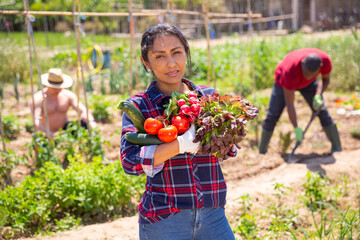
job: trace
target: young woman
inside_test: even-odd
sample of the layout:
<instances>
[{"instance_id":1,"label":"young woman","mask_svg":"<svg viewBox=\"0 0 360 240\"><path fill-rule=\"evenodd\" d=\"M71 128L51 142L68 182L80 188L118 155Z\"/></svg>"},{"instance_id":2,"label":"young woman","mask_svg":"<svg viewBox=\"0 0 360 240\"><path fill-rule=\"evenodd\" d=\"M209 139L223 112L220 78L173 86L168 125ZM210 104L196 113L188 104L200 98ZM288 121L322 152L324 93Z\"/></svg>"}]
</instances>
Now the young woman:
<instances>
[{"instance_id":1,"label":"young woman","mask_svg":"<svg viewBox=\"0 0 360 240\"><path fill-rule=\"evenodd\" d=\"M160 145L140 146L129 143L125 138L125 133L131 131L138 131L128 116L124 113L122 124L121 153L121 159L124 171L129 174L136 175L147 174L146 188L139 205L139 231L140 239L168 240L177 239L189 240L194 239L201 239L205 240L216 239L222 240L235 239L224 213L224 208L226 200L226 184L217 158L211 155L204 155L196 154L200 143L193 143L195 133L194 126L174 141ZM190 49L187 41L178 28L168 24L160 24L150 28L143 34L141 44L141 60L147 72L151 72L156 79L150 85L147 90L129 98L128 101L135 105L141 111L145 118L156 117L162 115L173 91L184 93L190 91L195 91L199 97L214 93L214 89L203 85L194 85L191 81L184 78L187 63L191 65ZM227 154L233 158L236 154L236 147Z\"/></svg>"}]
</instances>

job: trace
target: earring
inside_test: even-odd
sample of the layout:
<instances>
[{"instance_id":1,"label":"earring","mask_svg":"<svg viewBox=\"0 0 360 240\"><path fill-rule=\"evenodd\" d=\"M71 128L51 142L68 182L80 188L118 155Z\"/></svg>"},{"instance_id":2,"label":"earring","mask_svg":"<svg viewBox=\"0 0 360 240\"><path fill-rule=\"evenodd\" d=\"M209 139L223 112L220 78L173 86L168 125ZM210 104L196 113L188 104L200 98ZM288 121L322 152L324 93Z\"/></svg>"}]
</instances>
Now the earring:
<instances>
[{"instance_id":1,"label":"earring","mask_svg":"<svg viewBox=\"0 0 360 240\"><path fill-rule=\"evenodd\" d=\"M149 68L147 68L147 71L150 72L152 70Z\"/></svg>"}]
</instances>

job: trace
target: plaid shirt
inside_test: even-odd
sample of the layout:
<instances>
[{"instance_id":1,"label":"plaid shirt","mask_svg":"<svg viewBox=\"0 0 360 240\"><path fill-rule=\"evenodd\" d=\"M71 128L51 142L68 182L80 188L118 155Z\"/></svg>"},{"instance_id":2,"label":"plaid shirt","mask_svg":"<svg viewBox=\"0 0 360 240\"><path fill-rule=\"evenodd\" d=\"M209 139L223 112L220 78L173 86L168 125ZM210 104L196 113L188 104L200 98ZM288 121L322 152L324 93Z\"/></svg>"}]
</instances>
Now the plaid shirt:
<instances>
[{"instance_id":1,"label":"plaid shirt","mask_svg":"<svg viewBox=\"0 0 360 240\"><path fill-rule=\"evenodd\" d=\"M156 145L148 146L140 146L129 143L125 138L125 132L138 131L128 116L124 112L122 123L121 152L121 159L124 171L128 174L134 175L147 174L146 188L139 205L139 223L154 223L171 216L184 209L207 208L212 208L223 207L226 202L226 185L222 171L219 163L219 159L211 155L189 154L191 153L179 154L154 167L152 166L154 161L153 156L155 151ZM162 115L165 109L163 105L169 102L170 97L164 95L157 90L155 86L156 81L152 82L147 90L131 97L128 100L140 109L145 118L154 117ZM213 88L201 85L196 86L190 81L184 78L182 81L186 84L200 96L206 96L215 92ZM229 152L228 156L233 158L236 154L236 147Z\"/></svg>"}]
</instances>

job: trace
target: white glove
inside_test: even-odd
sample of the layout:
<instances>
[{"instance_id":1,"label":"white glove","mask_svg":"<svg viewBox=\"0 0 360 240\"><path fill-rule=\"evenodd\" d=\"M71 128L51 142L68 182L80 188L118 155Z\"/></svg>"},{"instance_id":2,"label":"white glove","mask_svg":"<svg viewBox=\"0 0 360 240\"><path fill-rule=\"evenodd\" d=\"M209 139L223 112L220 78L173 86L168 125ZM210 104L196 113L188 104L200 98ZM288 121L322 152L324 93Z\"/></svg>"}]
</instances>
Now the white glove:
<instances>
[{"instance_id":1,"label":"white glove","mask_svg":"<svg viewBox=\"0 0 360 240\"><path fill-rule=\"evenodd\" d=\"M182 135L177 137L177 139L179 143L179 153L182 154L186 152L195 154L199 149L200 145L200 142L194 143L193 141L195 137L195 128L193 124L192 124L188 130Z\"/></svg>"}]
</instances>

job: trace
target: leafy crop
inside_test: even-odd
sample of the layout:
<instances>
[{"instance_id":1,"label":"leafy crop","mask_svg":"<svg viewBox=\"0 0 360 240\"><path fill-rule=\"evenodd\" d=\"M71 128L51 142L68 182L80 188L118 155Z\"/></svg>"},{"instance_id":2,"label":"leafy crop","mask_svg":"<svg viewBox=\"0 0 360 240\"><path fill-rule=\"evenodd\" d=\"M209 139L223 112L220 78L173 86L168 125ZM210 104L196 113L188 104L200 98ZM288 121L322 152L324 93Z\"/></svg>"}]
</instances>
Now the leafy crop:
<instances>
[{"instance_id":1,"label":"leafy crop","mask_svg":"<svg viewBox=\"0 0 360 240\"><path fill-rule=\"evenodd\" d=\"M12 180L10 176L11 171L18 165L21 163L25 164L24 158L22 157L17 156L16 153L10 150L7 150L7 152L0 150L0 155L1 159L0 164L0 182L1 186L6 186L12 182Z\"/></svg>"},{"instance_id":2,"label":"leafy crop","mask_svg":"<svg viewBox=\"0 0 360 240\"><path fill-rule=\"evenodd\" d=\"M11 114L9 115L3 116L2 121L3 121L4 131L5 137L10 140L13 140L17 138L20 132L20 124L18 119L15 115Z\"/></svg>"},{"instance_id":3,"label":"leafy crop","mask_svg":"<svg viewBox=\"0 0 360 240\"><path fill-rule=\"evenodd\" d=\"M75 122L69 124L68 128L64 131L60 131L53 139L48 139L42 131L38 131L33 135L32 142L28 144L29 150L29 157L33 159L37 159L36 169L43 167L46 162L50 161L60 165L62 158L67 159L71 155L81 155L86 162L91 162L94 157L100 156L104 157L104 150L102 146L104 144L109 144L109 142L104 140L98 129L92 129L92 134L90 135L87 129L80 127Z\"/></svg>"},{"instance_id":4,"label":"leafy crop","mask_svg":"<svg viewBox=\"0 0 360 240\"><path fill-rule=\"evenodd\" d=\"M360 127L353 127L350 131L351 136L354 138L360 139Z\"/></svg>"},{"instance_id":5,"label":"leafy crop","mask_svg":"<svg viewBox=\"0 0 360 240\"><path fill-rule=\"evenodd\" d=\"M259 113L258 109L252 105L248 100L237 97L233 97L229 95L220 96L219 94L215 93L207 97L200 98L200 103L203 110L198 117L196 124L199 128L196 133L194 142L201 142L201 146L199 152L201 154L208 154L209 152L220 159L225 159L234 144L240 149L240 148L237 144L245 137L246 133L245 124L250 120L254 119Z\"/></svg>"},{"instance_id":6,"label":"leafy crop","mask_svg":"<svg viewBox=\"0 0 360 240\"><path fill-rule=\"evenodd\" d=\"M112 116L111 118L111 113L109 109L110 105L111 107L111 102L110 100L106 100L103 95L92 95L90 100L91 104L91 108L93 109L93 113L92 113L94 117L97 121L106 122L111 122Z\"/></svg>"},{"instance_id":7,"label":"leafy crop","mask_svg":"<svg viewBox=\"0 0 360 240\"><path fill-rule=\"evenodd\" d=\"M5 227L9 227L15 236L26 236L43 231L52 231L70 229L80 223L88 223L100 219L104 219L119 215L135 214L136 208L132 201L139 201L143 186L144 178L135 178L124 173L120 161L113 162L106 166L101 163L101 158L97 158L91 163L87 164L82 161L76 161L74 156L70 160L71 163L68 169L64 170L58 165L51 162L46 162L44 167L34 173L34 176L29 176L22 182L13 187L7 187L4 191L0 192L0 211L4 212L0 220ZM79 155L75 158L81 158Z\"/></svg>"}]
</instances>

